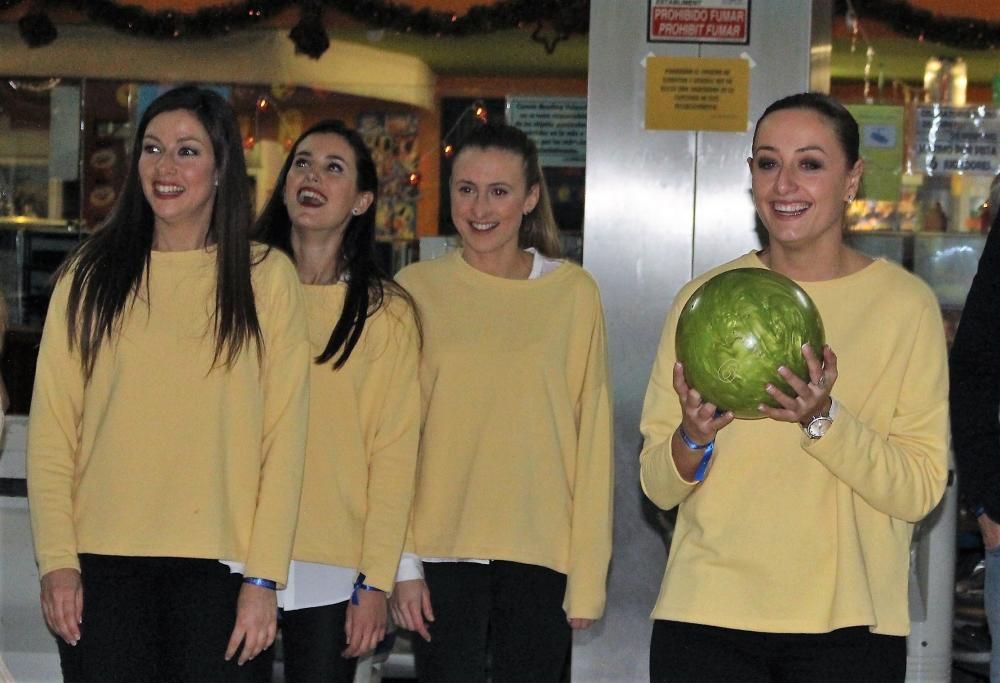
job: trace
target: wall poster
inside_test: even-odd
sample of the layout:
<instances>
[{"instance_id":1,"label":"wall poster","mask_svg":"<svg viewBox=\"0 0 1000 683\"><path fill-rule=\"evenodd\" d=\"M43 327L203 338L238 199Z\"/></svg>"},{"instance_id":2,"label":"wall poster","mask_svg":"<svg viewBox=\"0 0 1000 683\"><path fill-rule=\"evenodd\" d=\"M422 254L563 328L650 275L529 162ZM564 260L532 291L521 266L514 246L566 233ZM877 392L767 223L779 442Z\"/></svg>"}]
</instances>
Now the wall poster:
<instances>
[{"instance_id":1,"label":"wall poster","mask_svg":"<svg viewBox=\"0 0 1000 683\"><path fill-rule=\"evenodd\" d=\"M379 238L398 238L411 239L415 236L418 189L410 180L412 174L417 171L419 159L419 147L417 138L419 121L417 115L405 113L365 113L358 116L358 129L374 158L380 183L380 191L376 211L376 224Z\"/></svg>"}]
</instances>

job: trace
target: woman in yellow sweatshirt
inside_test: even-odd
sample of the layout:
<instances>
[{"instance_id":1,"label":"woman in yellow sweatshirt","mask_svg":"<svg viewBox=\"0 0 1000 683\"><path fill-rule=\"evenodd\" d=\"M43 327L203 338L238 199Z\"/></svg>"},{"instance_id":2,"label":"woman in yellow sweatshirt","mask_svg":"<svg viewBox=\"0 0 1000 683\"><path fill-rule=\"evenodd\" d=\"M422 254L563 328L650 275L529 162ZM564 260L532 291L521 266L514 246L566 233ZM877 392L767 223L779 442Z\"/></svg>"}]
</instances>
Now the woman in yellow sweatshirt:
<instances>
[{"instance_id":1,"label":"woman in yellow sweatshirt","mask_svg":"<svg viewBox=\"0 0 1000 683\"><path fill-rule=\"evenodd\" d=\"M411 534L392 603L396 622L420 634L415 643L418 676L424 681L473 683L486 680L488 654L492 681L561 681L573 628L585 628L602 615L611 545L613 465L611 411L603 314L596 282L578 266L558 259L560 246L534 144L519 129L490 123L471 132L457 147L450 182L452 219L463 241L462 249L436 260L412 265L397 276L419 304L425 334L420 370L423 419Z\"/></svg>"},{"instance_id":2,"label":"woman in yellow sweatshirt","mask_svg":"<svg viewBox=\"0 0 1000 683\"><path fill-rule=\"evenodd\" d=\"M644 492L663 510L679 506L667 567L655 609L651 651L652 681L832 681L901 681L905 678L909 551L913 525L932 510L941 498L947 480L948 418L945 340L938 302L928 286L892 262L871 259L845 245L843 234L845 207L857 194L862 174L858 125L842 105L825 95L806 93L781 99L766 109L756 127L749 163L754 204L769 237L768 245L708 272L682 288L667 319L642 413L641 479ZM795 392L791 396L768 384L767 390L780 407L760 406L760 420L739 419L702 399L697 386L689 386L673 348L679 312L697 286L719 272L741 267L770 269L798 282L822 314L828 345L822 349L803 348L809 376L797 377L786 368L776 369Z\"/></svg>"},{"instance_id":3,"label":"woman in yellow sweatshirt","mask_svg":"<svg viewBox=\"0 0 1000 683\"><path fill-rule=\"evenodd\" d=\"M249 243L250 209L241 139L232 109L220 95L208 90L188 86L166 92L149 105L138 125L127 178L110 219L74 252L59 273L44 327L29 420L28 489L44 616L60 643L65 671L85 681L240 680L251 667L240 667L270 645L276 632L276 590L286 579L300 494L306 432L309 350L301 287L289 258Z\"/></svg>"},{"instance_id":4,"label":"woman in yellow sweatshirt","mask_svg":"<svg viewBox=\"0 0 1000 683\"><path fill-rule=\"evenodd\" d=\"M292 256L305 290L312 353L309 430L303 491L287 588L280 593L285 677L289 681L353 681L358 656L373 649L386 634L387 596L392 587L405 536L413 490L419 432L419 385L417 379L419 327L411 297L383 273L376 259L375 220L378 180L373 158L359 134L339 121L323 121L311 127L296 141L278 176L275 190L257 225L261 240Z\"/></svg>"}]
</instances>

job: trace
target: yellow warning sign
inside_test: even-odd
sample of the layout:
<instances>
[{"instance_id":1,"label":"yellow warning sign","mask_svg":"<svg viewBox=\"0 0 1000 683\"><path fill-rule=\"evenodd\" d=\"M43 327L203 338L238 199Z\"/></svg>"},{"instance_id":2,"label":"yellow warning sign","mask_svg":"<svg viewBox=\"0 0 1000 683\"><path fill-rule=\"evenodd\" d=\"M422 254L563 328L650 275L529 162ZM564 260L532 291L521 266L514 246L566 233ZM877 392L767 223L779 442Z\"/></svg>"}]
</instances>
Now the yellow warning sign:
<instances>
[{"instance_id":1,"label":"yellow warning sign","mask_svg":"<svg viewBox=\"0 0 1000 683\"><path fill-rule=\"evenodd\" d=\"M653 130L697 130L743 132L747 130L749 101L749 62L742 58L647 57L646 64L646 103L645 128Z\"/></svg>"}]
</instances>

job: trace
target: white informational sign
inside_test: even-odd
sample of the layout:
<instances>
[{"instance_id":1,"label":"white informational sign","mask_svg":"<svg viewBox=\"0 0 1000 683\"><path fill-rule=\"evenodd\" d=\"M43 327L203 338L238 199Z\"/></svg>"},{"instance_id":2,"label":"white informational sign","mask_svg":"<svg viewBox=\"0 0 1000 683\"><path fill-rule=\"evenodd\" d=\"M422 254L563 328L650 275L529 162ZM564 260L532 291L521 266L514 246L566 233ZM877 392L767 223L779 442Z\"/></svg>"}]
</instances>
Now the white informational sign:
<instances>
[{"instance_id":1,"label":"white informational sign","mask_svg":"<svg viewBox=\"0 0 1000 683\"><path fill-rule=\"evenodd\" d=\"M998 173L998 151L1000 147L1000 110L984 106L956 107L937 105L926 105L917 107L914 124L914 134L910 154L913 171L931 175L975 174L992 175Z\"/></svg>"},{"instance_id":2,"label":"white informational sign","mask_svg":"<svg viewBox=\"0 0 1000 683\"><path fill-rule=\"evenodd\" d=\"M508 97L506 116L508 123L521 129L534 141L538 148L540 164L545 167L584 167L586 158L586 97L525 97Z\"/></svg>"},{"instance_id":3,"label":"white informational sign","mask_svg":"<svg viewBox=\"0 0 1000 683\"><path fill-rule=\"evenodd\" d=\"M649 0L648 35L646 39L650 42L683 42L745 44L749 43L750 0Z\"/></svg>"}]
</instances>

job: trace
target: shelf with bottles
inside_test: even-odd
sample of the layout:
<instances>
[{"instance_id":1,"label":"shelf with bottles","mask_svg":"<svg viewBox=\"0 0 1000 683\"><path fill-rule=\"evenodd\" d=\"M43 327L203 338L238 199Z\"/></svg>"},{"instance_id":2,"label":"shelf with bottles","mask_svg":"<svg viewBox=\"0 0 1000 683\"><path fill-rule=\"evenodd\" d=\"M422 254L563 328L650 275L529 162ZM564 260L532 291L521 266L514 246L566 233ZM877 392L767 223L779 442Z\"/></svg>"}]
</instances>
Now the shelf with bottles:
<instances>
[{"instance_id":1,"label":"shelf with bottles","mask_svg":"<svg viewBox=\"0 0 1000 683\"><path fill-rule=\"evenodd\" d=\"M992 212L1000 199L1000 176L976 175L925 176L917 174L903 174L898 198L893 200L859 198L850 203L847 210L847 229L852 232L879 232L972 234L987 233L990 227Z\"/></svg>"}]
</instances>

